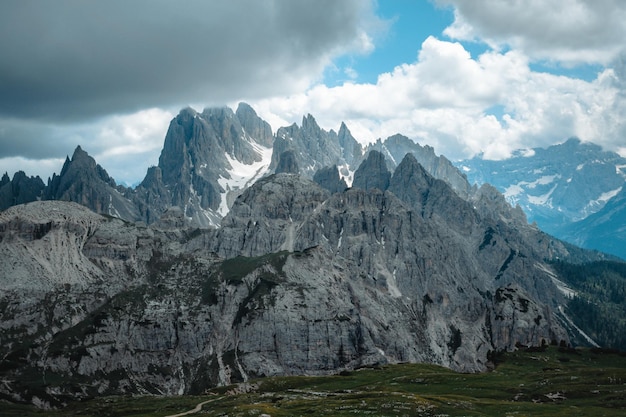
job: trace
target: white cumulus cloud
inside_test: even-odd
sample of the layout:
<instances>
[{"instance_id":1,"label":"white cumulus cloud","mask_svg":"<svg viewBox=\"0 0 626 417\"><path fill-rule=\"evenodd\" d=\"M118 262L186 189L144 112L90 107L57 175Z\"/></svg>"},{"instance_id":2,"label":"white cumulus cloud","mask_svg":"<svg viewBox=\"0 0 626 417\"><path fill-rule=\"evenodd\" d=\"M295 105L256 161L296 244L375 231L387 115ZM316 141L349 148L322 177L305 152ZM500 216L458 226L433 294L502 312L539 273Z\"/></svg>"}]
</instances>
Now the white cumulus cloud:
<instances>
[{"instance_id":1,"label":"white cumulus cloud","mask_svg":"<svg viewBox=\"0 0 626 417\"><path fill-rule=\"evenodd\" d=\"M520 51L512 50L503 53L491 50L474 59L461 44L429 37L422 45L416 62L399 66L389 73L381 74L375 84L346 83L336 87L318 85L301 94L258 101L255 105L261 115L280 125L299 121L303 114L312 113L323 127L337 129L344 120L357 139L368 142L400 132L422 143L432 145L437 152L454 159L468 157L483 151L486 158L505 158L515 149L549 145L573 136L600 144L609 149L618 150L619 131L624 129L624 122L611 116L623 104L615 71L607 69L591 82L575 78L531 71L529 58Z\"/></svg>"}]
</instances>

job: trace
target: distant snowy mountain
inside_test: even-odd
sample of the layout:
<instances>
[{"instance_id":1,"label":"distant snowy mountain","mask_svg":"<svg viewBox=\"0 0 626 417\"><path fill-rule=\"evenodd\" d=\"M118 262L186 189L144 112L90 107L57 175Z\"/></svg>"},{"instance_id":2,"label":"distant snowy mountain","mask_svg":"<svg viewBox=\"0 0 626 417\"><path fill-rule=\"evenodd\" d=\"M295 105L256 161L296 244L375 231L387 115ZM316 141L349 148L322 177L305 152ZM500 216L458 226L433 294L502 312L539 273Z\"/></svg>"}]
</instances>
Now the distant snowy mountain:
<instances>
[{"instance_id":1,"label":"distant snowy mountain","mask_svg":"<svg viewBox=\"0 0 626 417\"><path fill-rule=\"evenodd\" d=\"M597 212L578 222L573 223L564 227L559 233L564 239L582 247L599 250L611 254L616 255L626 260L626 185L616 196L610 199L602 209Z\"/></svg>"},{"instance_id":2,"label":"distant snowy mountain","mask_svg":"<svg viewBox=\"0 0 626 417\"><path fill-rule=\"evenodd\" d=\"M469 181L476 184L490 183L500 191L512 205L520 205L531 222L536 222L543 230L559 236L559 231L569 224L583 219L601 209L624 188L626 179L626 159L615 153L603 151L598 145L583 142L574 138L562 144L551 146L546 149L540 148L516 152L512 158L499 161L485 160L479 157L458 162L457 166L466 174Z\"/></svg>"}]
</instances>

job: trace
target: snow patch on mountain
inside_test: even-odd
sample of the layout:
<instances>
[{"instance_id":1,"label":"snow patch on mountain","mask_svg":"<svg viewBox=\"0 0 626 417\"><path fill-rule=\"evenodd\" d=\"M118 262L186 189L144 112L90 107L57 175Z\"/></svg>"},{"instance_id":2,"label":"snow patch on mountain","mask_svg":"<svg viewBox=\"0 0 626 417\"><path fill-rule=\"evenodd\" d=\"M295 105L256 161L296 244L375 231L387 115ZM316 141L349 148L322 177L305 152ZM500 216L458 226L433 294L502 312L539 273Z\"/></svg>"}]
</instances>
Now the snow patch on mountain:
<instances>
[{"instance_id":1,"label":"snow patch on mountain","mask_svg":"<svg viewBox=\"0 0 626 417\"><path fill-rule=\"evenodd\" d=\"M538 269L547 274L560 292L567 298L574 298L578 293L570 287L564 282L558 279L557 275L546 266L542 264L537 263L536 266Z\"/></svg>"},{"instance_id":2,"label":"snow patch on mountain","mask_svg":"<svg viewBox=\"0 0 626 417\"><path fill-rule=\"evenodd\" d=\"M588 335L574 323L570 317L566 314L564 309L562 306L558 306L559 313L562 315L569 325L573 328L590 344L595 347L599 347L601 346L597 343Z\"/></svg>"},{"instance_id":3,"label":"snow patch on mountain","mask_svg":"<svg viewBox=\"0 0 626 417\"><path fill-rule=\"evenodd\" d=\"M526 190L536 189L538 186L547 185L553 183L556 179L560 178L560 175L545 175L531 182L523 181L510 185L505 189L503 194L508 201L514 204L518 201L514 197L525 193ZM534 204L544 204L556 187L556 184L548 193L541 196L534 196L528 195L528 201Z\"/></svg>"},{"instance_id":4,"label":"snow patch on mountain","mask_svg":"<svg viewBox=\"0 0 626 417\"><path fill-rule=\"evenodd\" d=\"M340 178L344 180L348 187L351 187L354 177L355 169L350 169L352 168L348 164L344 164L337 167L339 172Z\"/></svg>"},{"instance_id":5,"label":"snow patch on mountain","mask_svg":"<svg viewBox=\"0 0 626 417\"><path fill-rule=\"evenodd\" d=\"M248 165L238 160L227 154L225 156L231 168L227 172L228 177L220 176L218 182L225 191L221 195L221 202L217 212L224 217L229 211L229 206L235 198L229 201L229 197L233 192L237 194L252 184L266 173L271 162L272 152L272 148L265 147L252 141L251 144L257 154L261 156L261 160Z\"/></svg>"},{"instance_id":6,"label":"snow patch on mountain","mask_svg":"<svg viewBox=\"0 0 626 417\"><path fill-rule=\"evenodd\" d=\"M531 204L551 207L552 205L550 199L551 196L558 186L558 185L555 184L548 192L542 195L538 196L528 196L528 200Z\"/></svg>"},{"instance_id":7,"label":"snow patch on mountain","mask_svg":"<svg viewBox=\"0 0 626 417\"><path fill-rule=\"evenodd\" d=\"M600 196L596 201L599 202L606 202L617 195L621 191L623 187L620 187L616 189L602 194Z\"/></svg>"},{"instance_id":8,"label":"snow patch on mountain","mask_svg":"<svg viewBox=\"0 0 626 417\"><path fill-rule=\"evenodd\" d=\"M597 199L589 201L585 207L584 206L583 212L587 215L594 213L604 206L611 199L621 192L623 187L617 187L619 188L606 192L602 193Z\"/></svg>"}]
</instances>

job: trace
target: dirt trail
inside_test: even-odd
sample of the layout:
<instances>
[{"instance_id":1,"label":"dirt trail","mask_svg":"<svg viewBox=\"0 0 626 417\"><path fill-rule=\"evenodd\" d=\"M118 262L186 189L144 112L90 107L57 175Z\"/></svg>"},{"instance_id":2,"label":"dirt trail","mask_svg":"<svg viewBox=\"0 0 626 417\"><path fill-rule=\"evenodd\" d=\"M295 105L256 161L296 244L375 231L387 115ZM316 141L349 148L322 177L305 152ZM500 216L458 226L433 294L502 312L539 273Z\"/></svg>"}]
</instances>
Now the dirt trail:
<instances>
[{"instance_id":1,"label":"dirt trail","mask_svg":"<svg viewBox=\"0 0 626 417\"><path fill-rule=\"evenodd\" d=\"M206 404L219 400L221 398L215 398L217 399L213 399L202 402L196 405L193 409L180 413L172 415L164 416L167 417L180 417L196 413L200 411L201 411L202 407Z\"/></svg>"}]
</instances>

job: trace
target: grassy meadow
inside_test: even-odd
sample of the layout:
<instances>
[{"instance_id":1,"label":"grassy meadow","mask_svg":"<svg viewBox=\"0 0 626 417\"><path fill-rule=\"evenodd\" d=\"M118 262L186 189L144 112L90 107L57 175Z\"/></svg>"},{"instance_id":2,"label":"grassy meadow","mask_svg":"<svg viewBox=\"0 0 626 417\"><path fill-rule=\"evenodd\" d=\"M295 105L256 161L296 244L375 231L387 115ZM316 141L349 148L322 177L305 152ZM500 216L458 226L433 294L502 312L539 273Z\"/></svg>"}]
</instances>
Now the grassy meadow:
<instances>
[{"instance_id":1,"label":"grassy meadow","mask_svg":"<svg viewBox=\"0 0 626 417\"><path fill-rule=\"evenodd\" d=\"M201 396L155 397L108 397L73 403L60 411L44 411L29 406L0 403L0 416L88 416L163 417L191 410L199 403L208 401L196 415L201 416L350 416L359 415L382 416L626 416L626 355L615 352L584 349L565 349L550 345L543 352L537 349L521 350L498 355L494 371L477 374L461 374L438 366L422 364L397 364L344 372L333 376L311 377L275 377L255 380L243 385L216 388Z\"/></svg>"}]
</instances>

